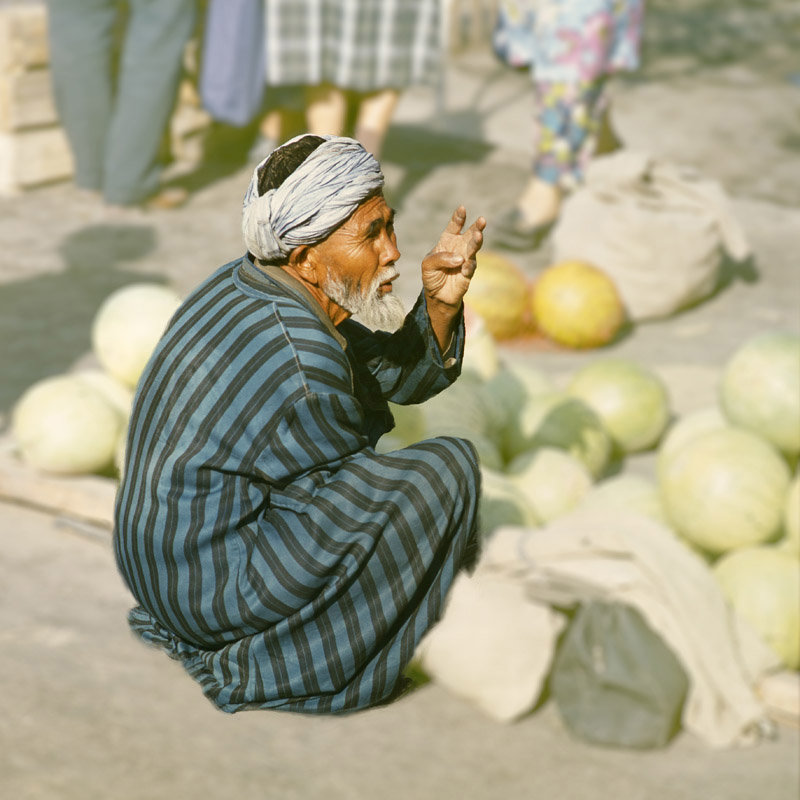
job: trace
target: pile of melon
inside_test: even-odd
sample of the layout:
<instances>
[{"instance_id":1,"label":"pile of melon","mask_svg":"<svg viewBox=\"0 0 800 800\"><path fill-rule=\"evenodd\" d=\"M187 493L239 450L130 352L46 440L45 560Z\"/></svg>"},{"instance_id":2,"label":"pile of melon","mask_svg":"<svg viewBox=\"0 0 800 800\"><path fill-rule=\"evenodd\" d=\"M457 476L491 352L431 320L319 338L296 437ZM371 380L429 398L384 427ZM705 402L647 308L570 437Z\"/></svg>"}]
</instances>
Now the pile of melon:
<instances>
[{"instance_id":1,"label":"pile of melon","mask_svg":"<svg viewBox=\"0 0 800 800\"><path fill-rule=\"evenodd\" d=\"M480 251L477 257L478 267L463 302L468 310L483 320L490 334L497 340L506 340L536 332L557 344L572 349L596 348L608 344L618 336L626 320L626 312L620 295L611 278L593 265L578 261L565 261L551 265L533 282L514 263L504 256L488 251Z\"/></svg>"},{"instance_id":2,"label":"pile of melon","mask_svg":"<svg viewBox=\"0 0 800 800\"><path fill-rule=\"evenodd\" d=\"M97 474L113 474L121 468L130 412L136 385L157 343L181 300L169 287L153 283L137 283L119 289L106 298L96 313L91 330L92 351L98 366L76 370L43 379L28 387L15 404L11 418L11 433L19 455L25 463L44 472L67 475Z\"/></svg>"},{"instance_id":3,"label":"pile of melon","mask_svg":"<svg viewBox=\"0 0 800 800\"><path fill-rule=\"evenodd\" d=\"M538 527L576 508L630 510L657 519L709 563L727 598L792 669L800 668L800 477L796 471L800 449L800 336L770 331L742 344L721 368L718 403L714 407L675 417L668 387L654 369L630 359L599 356L558 381L524 361L502 356L483 320L469 325L462 377L439 395L416 407L393 406L397 427L379 442L379 449L393 449L433 435L454 435L470 439L477 449L483 479L479 518L480 535L487 537L504 524ZM627 468L638 454L653 456L636 460L637 470Z\"/></svg>"}]
</instances>

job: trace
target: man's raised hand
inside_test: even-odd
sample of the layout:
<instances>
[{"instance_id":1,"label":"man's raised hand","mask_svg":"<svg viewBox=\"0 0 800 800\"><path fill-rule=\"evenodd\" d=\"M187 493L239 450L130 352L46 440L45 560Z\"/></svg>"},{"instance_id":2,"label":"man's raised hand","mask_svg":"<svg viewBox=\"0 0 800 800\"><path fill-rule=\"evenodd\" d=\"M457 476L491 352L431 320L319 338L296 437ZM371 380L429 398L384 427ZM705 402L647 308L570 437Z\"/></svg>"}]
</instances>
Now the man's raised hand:
<instances>
[{"instance_id":1,"label":"man's raised hand","mask_svg":"<svg viewBox=\"0 0 800 800\"><path fill-rule=\"evenodd\" d=\"M422 281L427 297L450 306L459 306L476 268L476 255L483 242L483 231L486 225L486 219L479 216L465 232L466 210L463 205L456 209L434 248L428 254L422 262Z\"/></svg>"}]
</instances>

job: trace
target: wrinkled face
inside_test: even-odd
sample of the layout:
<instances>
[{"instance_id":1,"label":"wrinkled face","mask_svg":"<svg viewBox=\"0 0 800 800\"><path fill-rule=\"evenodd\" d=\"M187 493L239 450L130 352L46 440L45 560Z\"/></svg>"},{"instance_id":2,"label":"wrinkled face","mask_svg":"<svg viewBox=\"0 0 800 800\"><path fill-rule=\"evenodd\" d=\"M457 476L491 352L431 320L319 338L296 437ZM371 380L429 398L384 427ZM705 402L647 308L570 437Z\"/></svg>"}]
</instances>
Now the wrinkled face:
<instances>
[{"instance_id":1,"label":"wrinkled face","mask_svg":"<svg viewBox=\"0 0 800 800\"><path fill-rule=\"evenodd\" d=\"M367 199L343 224L323 241L312 247L311 258L326 270L322 288L329 298L351 314L360 316L369 327L389 329L395 328L404 315L400 300L392 295L392 282L399 274L393 265L399 257L393 223L395 214L380 194Z\"/></svg>"}]
</instances>

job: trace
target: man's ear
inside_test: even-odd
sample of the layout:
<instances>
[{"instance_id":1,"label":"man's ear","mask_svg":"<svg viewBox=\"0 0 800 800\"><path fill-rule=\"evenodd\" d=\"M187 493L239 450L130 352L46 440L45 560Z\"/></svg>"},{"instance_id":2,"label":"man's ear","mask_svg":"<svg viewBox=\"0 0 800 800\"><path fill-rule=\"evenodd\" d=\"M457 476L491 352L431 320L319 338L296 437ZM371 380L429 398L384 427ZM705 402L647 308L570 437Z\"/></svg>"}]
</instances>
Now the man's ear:
<instances>
[{"instance_id":1,"label":"man's ear","mask_svg":"<svg viewBox=\"0 0 800 800\"><path fill-rule=\"evenodd\" d=\"M307 245L299 245L293 249L289 255L288 264L306 281L316 285L316 279L314 263L311 254L311 247Z\"/></svg>"}]
</instances>

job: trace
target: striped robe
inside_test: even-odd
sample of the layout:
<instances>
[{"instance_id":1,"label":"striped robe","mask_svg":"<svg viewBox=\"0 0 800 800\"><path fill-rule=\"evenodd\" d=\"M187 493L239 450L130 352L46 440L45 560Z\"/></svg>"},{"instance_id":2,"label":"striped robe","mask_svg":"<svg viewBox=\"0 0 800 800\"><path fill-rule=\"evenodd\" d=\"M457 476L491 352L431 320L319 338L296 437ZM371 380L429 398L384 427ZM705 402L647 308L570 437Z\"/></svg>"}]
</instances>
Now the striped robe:
<instances>
[{"instance_id":1,"label":"striped robe","mask_svg":"<svg viewBox=\"0 0 800 800\"><path fill-rule=\"evenodd\" d=\"M393 424L385 398L401 403L419 403L451 383L459 372L464 333L461 325L452 366L442 361L421 297L398 333L372 333L351 319L335 327L304 287L279 268L257 268L245 257L220 268L189 297L175 315L139 383L130 424L124 473L117 499L114 547L120 572L138 602L128 618L133 630L180 661L218 708L232 712L249 707L323 713L356 710L388 701L403 684L402 673L421 637L441 614L443 599L457 571L474 555L479 472L473 445L456 438L438 437L389 454L377 454L372 446Z\"/></svg>"}]
</instances>

